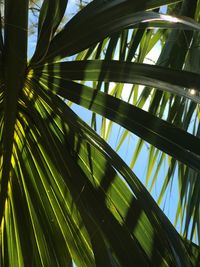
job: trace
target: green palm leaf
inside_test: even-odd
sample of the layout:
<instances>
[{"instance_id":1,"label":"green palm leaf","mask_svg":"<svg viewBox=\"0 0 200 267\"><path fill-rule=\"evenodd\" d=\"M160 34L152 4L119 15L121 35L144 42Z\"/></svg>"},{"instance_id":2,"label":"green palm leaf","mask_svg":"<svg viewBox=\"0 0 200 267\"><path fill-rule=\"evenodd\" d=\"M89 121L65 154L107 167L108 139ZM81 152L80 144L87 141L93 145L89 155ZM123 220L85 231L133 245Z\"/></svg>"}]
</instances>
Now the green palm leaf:
<instances>
[{"instance_id":1,"label":"green palm leaf","mask_svg":"<svg viewBox=\"0 0 200 267\"><path fill-rule=\"evenodd\" d=\"M199 201L198 190L189 185L199 171L199 136L194 129L192 134L187 132L199 101L199 91L200 81L198 71L192 67L193 55L189 53L187 46L175 65L161 62L167 54L161 55L157 65L150 65L143 62L148 54L161 38L168 40L169 31L188 31L187 40L192 40L192 33L197 38L200 28L198 22L199 6L193 5L192 14L185 12L173 16L173 11L180 8L180 1L159 0L134 2L129 0L95 0L76 15L57 33L58 27L65 13L68 1L43 1L38 22L38 38L36 48L32 58L27 64L28 1L22 0L15 2L8 0L4 4L5 29L0 24L0 29L4 36L0 38L1 65L0 86L0 231L1 266L76 266L80 267L99 266L131 266L168 266L185 267L198 266L199 247L187 240L190 222L189 216L193 216L191 240L198 220L198 208L195 204ZM134 165L145 141L150 143L147 183L162 150L173 157L169 166L168 176L164 180L158 201L162 202L163 197L176 164L179 168L181 189L176 218L183 217L183 212L187 213L185 221L184 238L179 234L136 175L103 138L72 111L65 100L69 100L93 111L92 124L98 124L96 114L103 116L101 133L105 136L113 135L112 121L106 133L107 118L125 128L117 148L123 146L129 130L140 137L131 165ZM132 83L132 89L127 102L122 100L123 91L127 88L121 83ZM174 55L178 51L166 41L167 53ZM158 13L159 6L168 5L168 15ZM165 157L162 153L157 169L157 174ZM141 109L146 103L150 104L148 112ZM140 94L138 84L146 86ZM110 82L115 82L114 88L110 91ZM198 125L199 119L196 114L194 122ZM157 178L156 173L152 182L152 188ZM195 95L191 94L191 90L195 90ZM182 176L188 181L181 181ZM84 83L90 82L90 86Z\"/></svg>"}]
</instances>

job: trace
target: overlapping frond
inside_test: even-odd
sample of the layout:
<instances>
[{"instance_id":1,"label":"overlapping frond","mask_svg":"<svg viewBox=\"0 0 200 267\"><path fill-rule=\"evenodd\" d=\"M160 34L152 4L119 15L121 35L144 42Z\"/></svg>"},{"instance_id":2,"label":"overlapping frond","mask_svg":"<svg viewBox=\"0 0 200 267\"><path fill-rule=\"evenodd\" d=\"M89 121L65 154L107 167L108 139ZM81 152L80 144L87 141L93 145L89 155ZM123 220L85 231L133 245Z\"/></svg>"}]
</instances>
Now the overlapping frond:
<instances>
[{"instance_id":1,"label":"overlapping frond","mask_svg":"<svg viewBox=\"0 0 200 267\"><path fill-rule=\"evenodd\" d=\"M199 101L200 77L197 69L198 65L191 47L195 46L199 37L199 3L193 2L189 10L188 5L189 1L148 0L136 1L127 0L93 1L64 26L60 32L56 32L67 7L67 0L43 1L38 22L38 39L35 52L28 64L26 58L27 36L28 1L22 0L15 3L9 0L5 2L5 23L4 38L0 38L1 65L0 80L0 172L1 176L0 205L1 233L0 238L1 266L78 266L76 267L103 266L163 266L190 267L199 265L199 247L188 241L188 236L192 241L199 225L198 184L200 153L198 105ZM169 156L168 171L166 177L161 184L158 201L161 203L172 176L177 169L180 194L176 217L177 223L181 217L184 237L178 233L142 183L132 170L146 140L150 145L146 182L153 188L165 158ZM92 129L98 122L97 114L102 115L101 130L102 136L115 136L112 121L123 127L123 132L117 146L117 151L121 148L130 132L140 137L129 167L101 136ZM92 127L75 114L67 103L67 99L92 111ZM146 64L147 55L159 43L162 52L156 64ZM127 100L123 100L123 95L126 90L126 83L133 84ZM167 15L158 11L161 6L165 7ZM191 229L189 216L193 216ZM146 104L148 107L146 111L142 110ZM156 167L155 175L151 177ZM142 161L141 168L145 167Z\"/></svg>"}]
</instances>

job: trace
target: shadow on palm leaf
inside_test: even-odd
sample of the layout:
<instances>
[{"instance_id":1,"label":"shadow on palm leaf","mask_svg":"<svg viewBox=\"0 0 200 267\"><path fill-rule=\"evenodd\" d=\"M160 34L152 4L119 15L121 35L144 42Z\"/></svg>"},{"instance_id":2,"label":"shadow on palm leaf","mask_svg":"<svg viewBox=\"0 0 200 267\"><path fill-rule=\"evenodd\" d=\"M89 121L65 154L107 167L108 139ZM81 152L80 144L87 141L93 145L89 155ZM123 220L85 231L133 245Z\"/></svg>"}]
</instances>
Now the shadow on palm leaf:
<instances>
[{"instance_id":1,"label":"shadow on palm leaf","mask_svg":"<svg viewBox=\"0 0 200 267\"><path fill-rule=\"evenodd\" d=\"M153 199L128 167L111 148L66 105L65 101L52 92L52 78L44 85L41 81L39 76L32 76L28 82L34 89L31 98L24 95L23 100L30 113L35 126L26 135L30 147L26 153L29 157L28 164L22 172L30 178L27 184L27 191L30 195L28 199L33 206L32 211L37 217L39 229L44 236L43 242L48 254L55 253L53 245L48 247L48 239L53 244L56 230L60 237L68 254L76 261L80 257L79 261L91 264L95 260L96 266L109 266L113 264L123 266L160 266L165 262L166 266L179 263L174 251L187 254L181 240L165 216L159 209ZM46 232L45 225L55 229L50 234ZM21 119L26 125L28 118L22 117ZM34 155L35 162L31 162L30 154ZM68 248L72 249L72 253L68 252ZM36 212L36 207L42 208ZM29 166L31 172L26 170ZM48 211L45 206L49 205Z\"/></svg>"}]
</instances>

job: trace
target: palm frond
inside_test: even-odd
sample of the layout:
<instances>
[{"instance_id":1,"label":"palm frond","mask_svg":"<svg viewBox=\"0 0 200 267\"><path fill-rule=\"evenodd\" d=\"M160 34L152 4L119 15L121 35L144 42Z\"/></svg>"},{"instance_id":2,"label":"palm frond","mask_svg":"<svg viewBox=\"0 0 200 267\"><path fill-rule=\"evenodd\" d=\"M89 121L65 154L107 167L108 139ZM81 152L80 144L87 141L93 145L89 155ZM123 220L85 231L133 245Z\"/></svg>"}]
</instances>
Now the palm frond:
<instances>
[{"instance_id":1,"label":"palm frond","mask_svg":"<svg viewBox=\"0 0 200 267\"><path fill-rule=\"evenodd\" d=\"M96 0L87 5L66 24L61 31L57 32L68 4L67 0L51 1L43 0L38 23L38 37L35 51L28 64L27 55L28 1L22 0L15 2L8 0L5 4L5 30L0 24L0 32L4 33L4 38L0 36L0 69L0 172L1 176L0 185L0 254L1 266L67 266L88 267L93 266L106 267L161 266L192 267L199 266L199 246L186 239L193 240L195 234L199 235L199 192L198 188L200 149L199 132L199 117L198 110L200 81L197 61L194 55L199 37L199 2L193 1L189 8L189 1L149 0L134 1L128 0ZM150 185L150 190L154 187L166 158L168 159L167 173L161 184L157 203L162 205L167 189L172 181L173 174L178 173L179 197L175 223L181 221L181 232L177 231L132 169L144 148L146 140L150 145L147 168L146 185ZM117 144L117 152L121 149L131 132L139 137L129 167L102 137L93 129L98 123L98 115L102 115L100 132L105 139L114 138L114 122L120 127L124 127ZM69 100L92 111L91 127L75 114L68 104ZM151 65L146 62L149 53L158 45L162 48L157 62ZM123 97L127 84L132 84L125 101ZM166 9L165 15L158 11L161 6ZM145 168L144 162L140 162L141 168Z\"/></svg>"}]
</instances>

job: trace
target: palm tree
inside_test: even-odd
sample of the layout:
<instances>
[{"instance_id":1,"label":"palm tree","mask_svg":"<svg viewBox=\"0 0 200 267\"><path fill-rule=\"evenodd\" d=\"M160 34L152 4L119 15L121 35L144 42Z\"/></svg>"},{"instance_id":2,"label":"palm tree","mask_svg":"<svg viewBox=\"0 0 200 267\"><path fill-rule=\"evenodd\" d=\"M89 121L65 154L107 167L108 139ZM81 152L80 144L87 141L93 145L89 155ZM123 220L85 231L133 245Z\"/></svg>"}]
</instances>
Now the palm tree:
<instances>
[{"instance_id":1,"label":"palm tree","mask_svg":"<svg viewBox=\"0 0 200 267\"><path fill-rule=\"evenodd\" d=\"M199 173L200 167L199 112L199 90L200 86L199 65L199 26L200 2L195 0L96 0L87 5L64 26L60 32L56 31L65 13L68 0L43 0L38 23L38 38L34 56L27 62L27 37L29 0L5 0L4 4L4 29L1 24L0 49L1 53L0 100L0 168L1 186L0 190L1 252L1 266L76 266L80 267L135 266L178 266L182 267L199 266L200 211L199 206ZM162 179L158 203L162 204L169 186L174 178L178 180L179 195L175 221L180 227L179 234L133 171L138 156L144 151L149 153L146 182L149 190L153 188L165 163L167 167L166 176ZM131 132L139 137L129 167L104 139L110 137L115 138L116 129L113 121L124 129L117 144L117 151L124 145ZM91 126L85 123L71 108L72 101L92 112ZM148 54L156 45L162 49L156 64L145 64ZM127 89L127 84L133 84L126 102L123 97ZM145 168L145 162L140 162L141 168ZM98 128L101 124L100 135ZM148 143L147 149L143 145Z\"/></svg>"}]
</instances>

